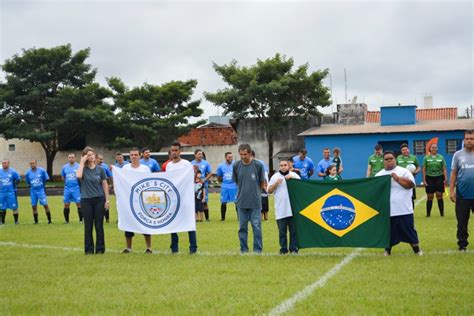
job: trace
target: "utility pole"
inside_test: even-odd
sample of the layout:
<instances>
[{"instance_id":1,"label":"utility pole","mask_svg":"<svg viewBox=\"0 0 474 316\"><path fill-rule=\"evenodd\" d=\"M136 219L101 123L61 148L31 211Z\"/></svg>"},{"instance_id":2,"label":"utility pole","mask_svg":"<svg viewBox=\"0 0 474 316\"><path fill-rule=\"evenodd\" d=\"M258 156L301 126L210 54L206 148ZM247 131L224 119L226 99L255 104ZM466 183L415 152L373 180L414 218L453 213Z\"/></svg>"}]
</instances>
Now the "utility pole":
<instances>
[{"instance_id":1,"label":"utility pole","mask_svg":"<svg viewBox=\"0 0 474 316\"><path fill-rule=\"evenodd\" d=\"M348 102L347 93L347 79L346 72L346 68L344 68L344 72L345 88L345 102L343 103L347 103Z\"/></svg>"}]
</instances>

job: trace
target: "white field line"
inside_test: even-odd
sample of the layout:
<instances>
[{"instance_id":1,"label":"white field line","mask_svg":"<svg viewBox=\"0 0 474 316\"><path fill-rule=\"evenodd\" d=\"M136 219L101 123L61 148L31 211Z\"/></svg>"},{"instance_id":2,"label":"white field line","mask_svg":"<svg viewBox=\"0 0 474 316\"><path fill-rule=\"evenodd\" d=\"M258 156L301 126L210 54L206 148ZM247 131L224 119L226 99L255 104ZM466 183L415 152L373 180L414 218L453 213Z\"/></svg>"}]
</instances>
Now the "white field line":
<instances>
[{"instance_id":1,"label":"white field line","mask_svg":"<svg viewBox=\"0 0 474 316\"><path fill-rule=\"evenodd\" d=\"M318 288L324 287L327 281L332 277L338 273L343 267L351 262L360 252L362 248L356 248L353 252L348 255L340 262L333 267L328 271L320 278L292 296L275 307L267 314L272 316L284 314L293 308L296 303L307 298L310 295Z\"/></svg>"}]
</instances>

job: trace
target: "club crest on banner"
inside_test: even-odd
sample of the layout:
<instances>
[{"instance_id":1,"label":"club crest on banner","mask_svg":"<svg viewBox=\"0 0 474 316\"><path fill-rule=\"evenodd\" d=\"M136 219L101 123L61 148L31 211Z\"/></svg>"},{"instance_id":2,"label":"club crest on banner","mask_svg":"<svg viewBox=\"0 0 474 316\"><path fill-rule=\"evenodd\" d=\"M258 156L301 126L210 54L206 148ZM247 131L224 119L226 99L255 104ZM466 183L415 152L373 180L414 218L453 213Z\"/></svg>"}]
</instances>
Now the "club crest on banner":
<instances>
[{"instance_id":1,"label":"club crest on banner","mask_svg":"<svg viewBox=\"0 0 474 316\"><path fill-rule=\"evenodd\" d=\"M161 228L173 221L180 209L180 195L178 191L171 181L161 178L147 178L137 182L132 186L130 194L130 208L135 218L143 225L150 228Z\"/></svg>"}]
</instances>

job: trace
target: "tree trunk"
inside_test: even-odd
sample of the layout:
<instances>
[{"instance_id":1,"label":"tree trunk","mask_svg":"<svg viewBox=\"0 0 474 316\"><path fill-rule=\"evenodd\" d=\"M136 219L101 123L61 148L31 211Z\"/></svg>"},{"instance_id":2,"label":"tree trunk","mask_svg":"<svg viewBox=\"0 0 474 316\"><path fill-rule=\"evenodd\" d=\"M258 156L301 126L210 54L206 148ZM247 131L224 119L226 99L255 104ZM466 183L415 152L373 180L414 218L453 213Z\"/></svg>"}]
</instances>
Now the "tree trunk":
<instances>
[{"instance_id":1,"label":"tree trunk","mask_svg":"<svg viewBox=\"0 0 474 316\"><path fill-rule=\"evenodd\" d=\"M50 151L46 149L45 148L45 152L47 161L47 172L51 180L53 179L53 164L55 157L57 153L57 150Z\"/></svg>"},{"instance_id":2,"label":"tree trunk","mask_svg":"<svg viewBox=\"0 0 474 316\"><path fill-rule=\"evenodd\" d=\"M273 161L274 143L273 134L272 132L268 133L267 131L268 152L268 156L269 172L269 176L270 178L273 173Z\"/></svg>"}]
</instances>

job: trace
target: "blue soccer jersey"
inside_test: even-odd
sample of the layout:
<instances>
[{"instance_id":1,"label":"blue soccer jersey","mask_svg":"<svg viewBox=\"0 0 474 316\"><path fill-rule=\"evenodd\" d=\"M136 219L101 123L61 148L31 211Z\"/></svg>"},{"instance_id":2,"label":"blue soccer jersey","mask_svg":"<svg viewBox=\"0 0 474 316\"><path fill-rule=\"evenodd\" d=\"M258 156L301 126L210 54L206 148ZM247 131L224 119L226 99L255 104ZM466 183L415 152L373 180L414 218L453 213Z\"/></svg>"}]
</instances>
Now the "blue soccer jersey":
<instances>
[{"instance_id":1,"label":"blue soccer jersey","mask_svg":"<svg viewBox=\"0 0 474 316\"><path fill-rule=\"evenodd\" d=\"M221 178L222 178L222 184L221 188L224 189L236 189L237 187L236 183L233 180L232 175L233 167L233 163L229 164L225 162L219 165L216 171L216 175Z\"/></svg>"},{"instance_id":2,"label":"blue soccer jersey","mask_svg":"<svg viewBox=\"0 0 474 316\"><path fill-rule=\"evenodd\" d=\"M314 164L311 158L307 157L306 156L304 160L301 160L299 156L295 156L293 159L293 168L298 169L299 169L300 173L300 177L303 179L309 179L310 175L308 174L312 171L314 171Z\"/></svg>"},{"instance_id":3,"label":"blue soccer jersey","mask_svg":"<svg viewBox=\"0 0 474 316\"><path fill-rule=\"evenodd\" d=\"M68 163L68 164L64 165L62 169L61 174L64 179L65 184L65 188L71 189L78 188L79 188L79 181L78 181L76 173L79 167L79 163L75 163L72 165Z\"/></svg>"},{"instance_id":4,"label":"blue soccer jersey","mask_svg":"<svg viewBox=\"0 0 474 316\"><path fill-rule=\"evenodd\" d=\"M27 185L30 187L30 191L43 191L45 186L46 181L48 181L49 177L47 173L43 168L37 166L36 170L29 169L26 174L25 177Z\"/></svg>"},{"instance_id":5,"label":"blue soccer jersey","mask_svg":"<svg viewBox=\"0 0 474 316\"><path fill-rule=\"evenodd\" d=\"M140 159L140 163L145 165L148 166L152 173L153 172L160 172L161 170L161 169L158 162L155 159L151 158L144 160L146 159L142 159L144 158Z\"/></svg>"},{"instance_id":6,"label":"blue soccer jersey","mask_svg":"<svg viewBox=\"0 0 474 316\"><path fill-rule=\"evenodd\" d=\"M199 162L198 162L195 160L191 161L191 163L193 166L197 166L201 173L201 178L205 180L206 176L212 172L211 166L206 160L202 160ZM206 187L207 185L207 180L205 183Z\"/></svg>"},{"instance_id":7,"label":"blue soccer jersey","mask_svg":"<svg viewBox=\"0 0 474 316\"><path fill-rule=\"evenodd\" d=\"M120 168L122 168L126 165L131 163L127 161L124 161L123 164L119 164L117 161L114 165L114 166Z\"/></svg>"},{"instance_id":8,"label":"blue soccer jersey","mask_svg":"<svg viewBox=\"0 0 474 316\"><path fill-rule=\"evenodd\" d=\"M112 173L109 167L106 163L100 163L102 164L98 164L98 166L102 167L105 173L107 178L111 178L112 177Z\"/></svg>"},{"instance_id":9,"label":"blue soccer jersey","mask_svg":"<svg viewBox=\"0 0 474 316\"><path fill-rule=\"evenodd\" d=\"M0 192L4 193L15 192L16 192L17 182L20 181L20 177L17 171L12 168L4 169L0 169Z\"/></svg>"}]
</instances>

